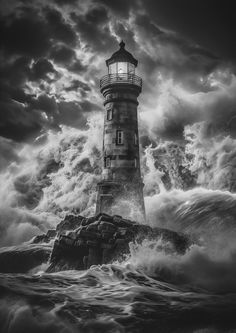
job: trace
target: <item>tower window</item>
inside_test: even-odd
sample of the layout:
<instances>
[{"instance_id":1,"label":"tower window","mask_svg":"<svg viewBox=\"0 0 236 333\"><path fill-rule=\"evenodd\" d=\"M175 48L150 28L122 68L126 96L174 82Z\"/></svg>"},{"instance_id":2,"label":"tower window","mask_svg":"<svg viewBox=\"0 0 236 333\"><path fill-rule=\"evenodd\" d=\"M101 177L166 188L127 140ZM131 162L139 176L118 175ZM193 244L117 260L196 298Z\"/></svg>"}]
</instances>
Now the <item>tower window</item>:
<instances>
[{"instance_id":1,"label":"tower window","mask_svg":"<svg viewBox=\"0 0 236 333\"><path fill-rule=\"evenodd\" d=\"M111 161L110 157L107 157L105 160L105 166L106 168L110 168L111 166Z\"/></svg>"},{"instance_id":2,"label":"tower window","mask_svg":"<svg viewBox=\"0 0 236 333\"><path fill-rule=\"evenodd\" d=\"M134 135L134 144L137 145L138 143L138 137L136 132Z\"/></svg>"},{"instance_id":3,"label":"tower window","mask_svg":"<svg viewBox=\"0 0 236 333\"><path fill-rule=\"evenodd\" d=\"M135 74L135 68L134 64L130 63L128 63L128 74Z\"/></svg>"},{"instance_id":4,"label":"tower window","mask_svg":"<svg viewBox=\"0 0 236 333\"><path fill-rule=\"evenodd\" d=\"M118 145L122 145L124 140L123 139L123 131L119 130L118 129L117 134L116 140Z\"/></svg>"},{"instance_id":5,"label":"tower window","mask_svg":"<svg viewBox=\"0 0 236 333\"><path fill-rule=\"evenodd\" d=\"M134 167L137 168L137 158L135 158L134 161Z\"/></svg>"},{"instance_id":6,"label":"tower window","mask_svg":"<svg viewBox=\"0 0 236 333\"><path fill-rule=\"evenodd\" d=\"M107 120L112 120L113 116L113 110L112 109L108 109L107 112Z\"/></svg>"},{"instance_id":7,"label":"tower window","mask_svg":"<svg viewBox=\"0 0 236 333\"><path fill-rule=\"evenodd\" d=\"M127 64L129 63L125 62L118 62L118 74L123 74L127 73Z\"/></svg>"}]
</instances>

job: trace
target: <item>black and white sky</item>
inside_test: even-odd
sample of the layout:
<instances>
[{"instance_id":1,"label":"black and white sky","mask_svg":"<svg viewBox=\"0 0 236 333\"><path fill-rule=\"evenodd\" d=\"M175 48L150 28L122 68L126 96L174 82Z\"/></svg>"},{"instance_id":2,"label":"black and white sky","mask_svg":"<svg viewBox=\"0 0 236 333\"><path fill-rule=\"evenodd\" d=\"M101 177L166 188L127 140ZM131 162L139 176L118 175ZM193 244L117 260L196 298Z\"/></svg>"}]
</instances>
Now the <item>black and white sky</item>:
<instances>
[{"instance_id":1,"label":"black and white sky","mask_svg":"<svg viewBox=\"0 0 236 333\"><path fill-rule=\"evenodd\" d=\"M182 198L188 200L194 186L201 187L200 197L205 189L236 192L236 42L236 25L233 1L205 0L52 0L1 0L0 7L0 200L0 245L18 244L54 225L67 213L76 212L87 216L93 214L96 200L96 186L101 177L101 157L103 122L103 99L99 90L99 79L108 72L104 62L118 49L120 40L124 40L128 51L139 61L137 73L143 80L143 90L139 98L139 120L141 161L146 211L150 215L153 207L162 207L161 198L166 201L161 189L185 191ZM169 192L170 204L179 199L174 192Z\"/></svg>"},{"instance_id":2,"label":"black and white sky","mask_svg":"<svg viewBox=\"0 0 236 333\"><path fill-rule=\"evenodd\" d=\"M1 42L0 61L0 136L9 140L4 140L3 152L10 154L8 144L29 142L51 129L59 130L61 125L84 128L89 114L103 111L102 98L99 91L99 80L106 72L105 61L118 47L118 43L122 38L126 43L126 47L139 61L138 74L143 78L144 88L140 99L141 127L147 128L150 136L166 139L182 139L184 126L201 121L207 121L207 131L226 130L234 134L236 123L236 82L235 78L236 52L235 34L236 24L232 1L207 0L203 1L185 0L172 1L168 0L57 0L50 1L42 0L2 0L0 20Z\"/></svg>"}]
</instances>

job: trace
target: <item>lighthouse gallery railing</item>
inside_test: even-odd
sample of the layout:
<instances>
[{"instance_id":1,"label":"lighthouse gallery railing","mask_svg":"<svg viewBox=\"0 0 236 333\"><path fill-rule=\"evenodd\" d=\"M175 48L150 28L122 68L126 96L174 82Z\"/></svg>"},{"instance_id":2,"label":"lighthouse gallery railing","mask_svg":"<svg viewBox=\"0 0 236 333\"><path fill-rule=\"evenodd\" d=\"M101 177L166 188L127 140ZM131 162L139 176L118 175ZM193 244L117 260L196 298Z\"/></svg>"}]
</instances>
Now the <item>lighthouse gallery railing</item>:
<instances>
[{"instance_id":1,"label":"lighthouse gallery railing","mask_svg":"<svg viewBox=\"0 0 236 333\"><path fill-rule=\"evenodd\" d=\"M126 73L120 74L116 73L118 74L109 74L103 77L102 78L100 81L100 87L101 89L108 85L115 84L132 84L142 88L142 80L139 76L132 74Z\"/></svg>"}]
</instances>

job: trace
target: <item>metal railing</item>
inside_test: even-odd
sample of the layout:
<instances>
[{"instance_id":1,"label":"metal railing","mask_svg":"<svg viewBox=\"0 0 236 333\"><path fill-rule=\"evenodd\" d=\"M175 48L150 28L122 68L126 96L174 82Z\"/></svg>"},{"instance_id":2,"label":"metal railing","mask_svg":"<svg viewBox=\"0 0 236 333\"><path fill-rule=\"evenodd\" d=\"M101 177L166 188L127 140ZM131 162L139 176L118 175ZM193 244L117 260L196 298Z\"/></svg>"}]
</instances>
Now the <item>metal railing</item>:
<instances>
[{"instance_id":1,"label":"metal railing","mask_svg":"<svg viewBox=\"0 0 236 333\"><path fill-rule=\"evenodd\" d=\"M103 77L102 78L100 81L100 89L112 84L132 84L142 88L142 80L139 76L132 74L126 73L122 74L118 74L118 73L116 74L109 74Z\"/></svg>"}]
</instances>

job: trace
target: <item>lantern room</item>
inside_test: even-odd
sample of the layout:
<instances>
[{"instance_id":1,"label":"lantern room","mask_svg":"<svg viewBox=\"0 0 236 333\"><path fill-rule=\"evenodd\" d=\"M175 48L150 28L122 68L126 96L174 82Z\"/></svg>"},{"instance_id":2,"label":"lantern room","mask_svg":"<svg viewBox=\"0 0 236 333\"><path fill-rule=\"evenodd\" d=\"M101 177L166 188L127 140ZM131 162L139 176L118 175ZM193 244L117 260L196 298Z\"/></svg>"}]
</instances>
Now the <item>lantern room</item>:
<instances>
[{"instance_id":1,"label":"lantern room","mask_svg":"<svg viewBox=\"0 0 236 333\"><path fill-rule=\"evenodd\" d=\"M128 52L125 48L125 44L122 40L120 44L120 49L116 52L107 60L106 59L106 64L108 68L108 74L118 74L116 75L123 74L130 74L134 75L135 73L135 67L137 67L137 65L138 61L133 57L131 53Z\"/></svg>"},{"instance_id":2,"label":"lantern room","mask_svg":"<svg viewBox=\"0 0 236 333\"><path fill-rule=\"evenodd\" d=\"M103 77L100 81L101 92L108 87L115 84L130 84L138 87L138 89L142 88L142 79L135 74L135 70L137 66L138 62L133 56L132 54L128 52L125 48L125 44L122 40L119 45L120 49L116 52L107 60L106 59L106 64L108 68L108 74Z\"/></svg>"}]
</instances>

